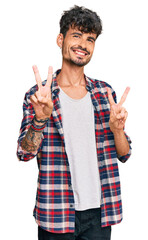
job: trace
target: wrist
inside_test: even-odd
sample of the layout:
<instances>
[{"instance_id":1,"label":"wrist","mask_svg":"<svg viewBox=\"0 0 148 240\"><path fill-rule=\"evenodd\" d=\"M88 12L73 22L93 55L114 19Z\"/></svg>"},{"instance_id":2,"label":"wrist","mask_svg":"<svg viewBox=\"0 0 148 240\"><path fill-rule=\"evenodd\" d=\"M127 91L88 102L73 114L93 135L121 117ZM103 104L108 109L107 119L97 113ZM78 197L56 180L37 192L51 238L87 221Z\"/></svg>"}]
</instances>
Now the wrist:
<instances>
[{"instance_id":1,"label":"wrist","mask_svg":"<svg viewBox=\"0 0 148 240\"><path fill-rule=\"evenodd\" d=\"M38 120L35 115L33 119L32 118L32 123L31 127L33 130L38 132L39 131L43 131L46 126L47 123L49 118L44 119L40 120L42 119Z\"/></svg>"},{"instance_id":2,"label":"wrist","mask_svg":"<svg viewBox=\"0 0 148 240\"><path fill-rule=\"evenodd\" d=\"M113 132L114 136L120 136L124 134L124 130L122 129L115 129L111 132Z\"/></svg>"},{"instance_id":3,"label":"wrist","mask_svg":"<svg viewBox=\"0 0 148 240\"><path fill-rule=\"evenodd\" d=\"M33 120L36 125L38 126L42 126L48 122L49 118L40 118L35 115Z\"/></svg>"}]
</instances>

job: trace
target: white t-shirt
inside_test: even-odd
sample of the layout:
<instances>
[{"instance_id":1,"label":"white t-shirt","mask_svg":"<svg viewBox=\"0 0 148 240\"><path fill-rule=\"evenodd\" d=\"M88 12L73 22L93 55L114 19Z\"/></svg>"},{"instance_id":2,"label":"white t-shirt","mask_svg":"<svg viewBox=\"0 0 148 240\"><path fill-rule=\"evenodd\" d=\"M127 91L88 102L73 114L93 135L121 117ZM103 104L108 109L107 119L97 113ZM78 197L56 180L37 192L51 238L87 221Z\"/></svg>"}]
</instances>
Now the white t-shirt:
<instances>
[{"instance_id":1,"label":"white t-shirt","mask_svg":"<svg viewBox=\"0 0 148 240\"><path fill-rule=\"evenodd\" d=\"M94 110L89 91L82 99L74 99L70 97L60 88L59 98L61 107L62 117L62 121L64 133L65 145L67 155L70 167L72 185L74 193L75 207L76 210L83 210L100 207L101 191L100 184L100 180L98 166L98 162L96 148L95 130L94 115Z\"/></svg>"}]
</instances>

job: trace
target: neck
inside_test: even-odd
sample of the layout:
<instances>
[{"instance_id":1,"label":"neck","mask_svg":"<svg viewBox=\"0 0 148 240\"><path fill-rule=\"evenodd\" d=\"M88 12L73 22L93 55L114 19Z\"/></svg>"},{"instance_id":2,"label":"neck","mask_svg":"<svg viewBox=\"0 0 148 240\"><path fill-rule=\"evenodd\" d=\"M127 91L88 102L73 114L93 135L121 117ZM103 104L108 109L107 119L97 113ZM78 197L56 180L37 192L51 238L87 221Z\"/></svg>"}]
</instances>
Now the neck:
<instances>
[{"instance_id":1,"label":"neck","mask_svg":"<svg viewBox=\"0 0 148 240\"><path fill-rule=\"evenodd\" d=\"M85 84L84 73L84 67L80 67L75 65L71 65L73 64L63 62L62 65L61 71L58 75L57 77L57 81L60 86L64 86L75 87Z\"/></svg>"}]
</instances>

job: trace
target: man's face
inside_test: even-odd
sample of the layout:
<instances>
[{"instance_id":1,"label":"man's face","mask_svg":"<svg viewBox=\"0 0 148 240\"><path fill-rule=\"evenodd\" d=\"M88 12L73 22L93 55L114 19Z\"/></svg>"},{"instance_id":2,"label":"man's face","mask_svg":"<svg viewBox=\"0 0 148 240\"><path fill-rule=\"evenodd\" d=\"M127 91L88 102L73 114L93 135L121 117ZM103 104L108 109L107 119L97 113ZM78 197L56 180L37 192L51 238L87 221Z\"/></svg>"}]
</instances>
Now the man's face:
<instances>
[{"instance_id":1,"label":"man's face","mask_svg":"<svg viewBox=\"0 0 148 240\"><path fill-rule=\"evenodd\" d=\"M80 31L76 28L72 29L73 28L69 28L64 39L63 38L62 46L62 50L63 60L71 63L78 66L85 66L91 59L94 49L95 45L96 35L95 33L84 33Z\"/></svg>"}]
</instances>

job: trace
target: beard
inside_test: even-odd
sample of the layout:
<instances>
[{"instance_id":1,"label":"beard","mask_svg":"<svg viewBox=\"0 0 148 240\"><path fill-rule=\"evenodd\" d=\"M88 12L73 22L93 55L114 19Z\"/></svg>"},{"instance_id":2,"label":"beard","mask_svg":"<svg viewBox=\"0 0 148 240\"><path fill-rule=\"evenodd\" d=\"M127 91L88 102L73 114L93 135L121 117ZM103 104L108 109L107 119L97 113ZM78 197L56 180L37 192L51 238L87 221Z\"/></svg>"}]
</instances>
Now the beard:
<instances>
[{"instance_id":1,"label":"beard","mask_svg":"<svg viewBox=\"0 0 148 240\"><path fill-rule=\"evenodd\" d=\"M89 58L86 62L86 59L85 61L80 57L76 58L78 59L74 59L70 58L68 61L72 64L76 66L82 67L88 64L90 60Z\"/></svg>"},{"instance_id":2,"label":"beard","mask_svg":"<svg viewBox=\"0 0 148 240\"><path fill-rule=\"evenodd\" d=\"M82 67L86 65L90 62L91 58L92 57L90 57L86 59L84 59L80 56L75 56L74 58L73 54L71 55L70 51L69 54L64 48L63 46L62 49L63 60L72 65L79 66L77 67ZM73 51L73 48L70 49ZM88 54L90 55L89 51ZM79 49L81 48L76 48ZM66 54L68 53L68 55Z\"/></svg>"}]
</instances>

